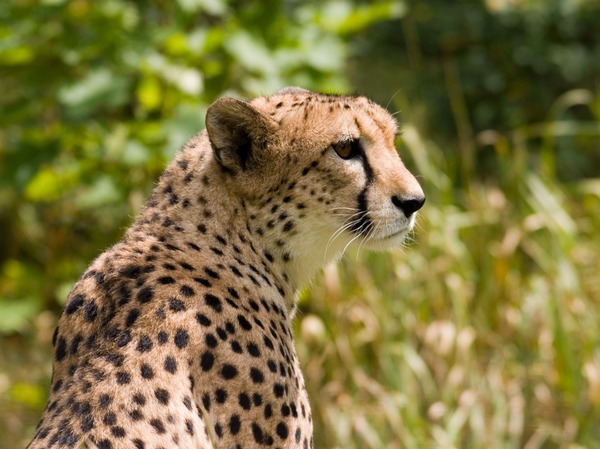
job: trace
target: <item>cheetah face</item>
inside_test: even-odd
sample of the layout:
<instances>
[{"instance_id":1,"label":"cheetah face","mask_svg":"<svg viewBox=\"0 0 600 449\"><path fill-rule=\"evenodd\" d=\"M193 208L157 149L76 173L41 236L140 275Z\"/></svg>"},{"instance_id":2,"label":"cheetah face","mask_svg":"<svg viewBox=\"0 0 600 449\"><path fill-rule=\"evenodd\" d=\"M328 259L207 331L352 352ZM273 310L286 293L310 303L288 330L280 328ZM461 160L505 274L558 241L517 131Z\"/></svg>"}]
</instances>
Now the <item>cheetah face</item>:
<instances>
[{"instance_id":1,"label":"cheetah face","mask_svg":"<svg viewBox=\"0 0 600 449\"><path fill-rule=\"evenodd\" d=\"M351 236L351 242L359 242L367 248L379 250L387 250L401 245L409 232L414 226L417 210L421 208L425 200L422 190L411 173L402 164L395 150L392 139L382 139L379 130L372 134L356 125L356 129L351 128L349 134L339 136L330 147L328 156L330 164L344 174L344 178L355 181L348 183L346 188L339 191L343 205L338 206L342 221L337 232L343 232Z\"/></svg>"},{"instance_id":2,"label":"cheetah face","mask_svg":"<svg viewBox=\"0 0 600 449\"><path fill-rule=\"evenodd\" d=\"M257 229L268 238L281 241L282 235L298 263L321 266L341 253L352 243L371 249L384 250L400 246L415 223L415 217L425 200L423 191L413 175L405 168L395 148L396 124L390 114L364 97L346 97L317 94L297 88L289 88L270 97L258 98L249 103L229 98L221 99L211 106L207 114L207 130L217 160L231 176L232 188L256 207ZM279 228L276 221L285 216Z\"/></svg>"}]
</instances>

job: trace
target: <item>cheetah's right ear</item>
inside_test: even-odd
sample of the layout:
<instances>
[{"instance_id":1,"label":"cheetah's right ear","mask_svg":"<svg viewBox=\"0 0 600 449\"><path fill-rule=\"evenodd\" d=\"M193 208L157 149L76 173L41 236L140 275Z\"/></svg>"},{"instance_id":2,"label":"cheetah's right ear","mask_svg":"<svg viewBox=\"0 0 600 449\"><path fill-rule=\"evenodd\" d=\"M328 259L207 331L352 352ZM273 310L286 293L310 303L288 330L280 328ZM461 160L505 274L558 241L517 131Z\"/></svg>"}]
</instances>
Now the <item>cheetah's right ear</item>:
<instances>
[{"instance_id":1,"label":"cheetah's right ear","mask_svg":"<svg viewBox=\"0 0 600 449\"><path fill-rule=\"evenodd\" d=\"M243 100L226 97L218 100L208 108L206 118L206 128L216 159L227 169L234 172L245 170L252 161L254 150L262 148L266 145L268 137L277 128L277 123Z\"/></svg>"}]
</instances>

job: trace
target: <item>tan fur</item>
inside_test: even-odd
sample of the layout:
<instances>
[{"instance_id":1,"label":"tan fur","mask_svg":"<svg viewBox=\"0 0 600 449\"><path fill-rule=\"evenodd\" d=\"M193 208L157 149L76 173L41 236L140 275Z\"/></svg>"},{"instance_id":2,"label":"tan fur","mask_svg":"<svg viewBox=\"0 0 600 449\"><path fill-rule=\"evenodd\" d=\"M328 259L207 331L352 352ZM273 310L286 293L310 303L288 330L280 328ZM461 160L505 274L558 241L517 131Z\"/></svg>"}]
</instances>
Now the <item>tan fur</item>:
<instances>
[{"instance_id":1,"label":"tan fur","mask_svg":"<svg viewBox=\"0 0 600 449\"><path fill-rule=\"evenodd\" d=\"M291 321L295 308L295 292L325 264L335 258L352 242L374 250L399 246L414 224L415 213L425 200L418 183L402 164L393 145L396 125L388 113L365 98L323 95L290 87L270 97L258 98L249 103L229 98L219 100L207 110L207 130L194 137L164 172L146 207L121 241L96 259L71 291L55 335L55 358L51 395L30 449L75 447L108 448L312 448L312 424L309 405L293 344ZM350 141L360 153L344 161L334 150L335 143Z\"/></svg>"}]
</instances>

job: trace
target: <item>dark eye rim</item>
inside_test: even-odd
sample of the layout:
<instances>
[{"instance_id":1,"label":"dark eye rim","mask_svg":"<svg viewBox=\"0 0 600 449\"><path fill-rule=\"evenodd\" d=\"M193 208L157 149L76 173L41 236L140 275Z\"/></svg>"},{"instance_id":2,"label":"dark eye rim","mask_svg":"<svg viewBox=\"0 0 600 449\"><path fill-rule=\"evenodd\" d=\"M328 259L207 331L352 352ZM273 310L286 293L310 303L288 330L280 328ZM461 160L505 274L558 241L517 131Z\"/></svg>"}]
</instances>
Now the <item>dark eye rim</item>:
<instances>
[{"instance_id":1,"label":"dark eye rim","mask_svg":"<svg viewBox=\"0 0 600 449\"><path fill-rule=\"evenodd\" d=\"M344 160L349 160L361 155L362 153L362 149L359 138L352 139L342 140L332 144L332 147L338 156L339 157ZM347 157L342 156L338 151L336 147L348 144L348 142L351 146L351 151Z\"/></svg>"}]
</instances>

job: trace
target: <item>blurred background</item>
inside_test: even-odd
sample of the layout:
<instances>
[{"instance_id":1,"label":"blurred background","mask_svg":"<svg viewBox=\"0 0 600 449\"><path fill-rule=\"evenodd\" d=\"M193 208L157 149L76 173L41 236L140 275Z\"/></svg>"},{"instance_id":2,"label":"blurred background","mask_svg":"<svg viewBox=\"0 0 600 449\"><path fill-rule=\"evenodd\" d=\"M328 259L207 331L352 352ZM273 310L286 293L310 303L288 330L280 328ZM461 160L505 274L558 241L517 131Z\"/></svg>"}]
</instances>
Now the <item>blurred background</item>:
<instances>
[{"instance_id":1,"label":"blurred background","mask_svg":"<svg viewBox=\"0 0 600 449\"><path fill-rule=\"evenodd\" d=\"M390 1L210 0L10 0L0 2L0 449L22 447L33 434L47 396L51 372L51 336L67 292L92 259L117 240L132 221L164 167L186 140L202 128L207 105L224 94L252 98L292 84L319 91L366 94L389 109L402 124L403 133L397 142L401 157L422 183L428 199L409 247L393 254L350 253L337 267L327 267L313 287L301 294L301 312L295 322L298 347L313 408L317 449L444 448L493 449L600 448L600 4L597 0L405 0Z\"/></svg>"}]
</instances>

